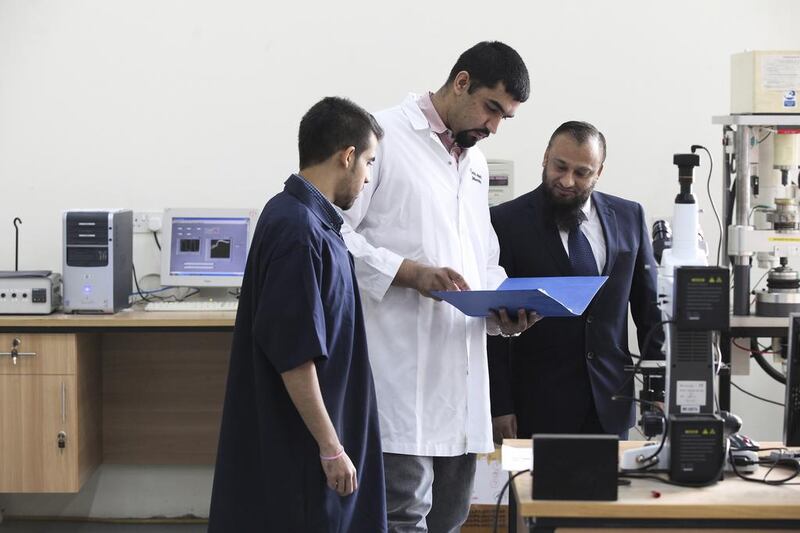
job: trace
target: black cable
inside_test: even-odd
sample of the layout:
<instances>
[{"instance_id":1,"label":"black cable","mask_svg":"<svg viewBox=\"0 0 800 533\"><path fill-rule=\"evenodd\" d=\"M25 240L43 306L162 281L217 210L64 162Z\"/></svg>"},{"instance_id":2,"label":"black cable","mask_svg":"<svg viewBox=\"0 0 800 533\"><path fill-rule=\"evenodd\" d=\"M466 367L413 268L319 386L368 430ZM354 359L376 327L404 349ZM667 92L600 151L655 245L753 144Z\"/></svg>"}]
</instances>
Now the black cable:
<instances>
[{"instance_id":1,"label":"black cable","mask_svg":"<svg viewBox=\"0 0 800 533\"><path fill-rule=\"evenodd\" d=\"M757 144L760 144L766 140L772 133L772 131L768 131L768 133L761 139L757 141Z\"/></svg>"},{"instance_id":2,"label":"black cable","mask_svg":"<svg viewBox=\"0 0 800 533\"><path fill-rule=\"evenodd\" d=\"M200 292L200 289L195 287L191 287L189 292L180 298L176 297L175 298L176 301L184 301L196 295Z\"/></svg>"},{"instance_id":3,"label":"black cable","mask_svg":"<svg viewBox=\"0 0 800 533\"><path fill-rule=\"evenodd\" d=\"M765 484L770 485L793 485L796 483L787 483L800 475L800 462L795 459L774 461L768 460L759 460L757 464L771 465L772 467L761 479L746 476L739 471L733 457L733 450L729 450L729 460L733 471L737 476L745 481ZM794 473L788 477L776 480L768 480L767 477L775 466L785 466L794 468Z\"/></svg>"},{"instance_id":4,"label":"black cable","mask_svg":"<svg viewBox=\"0 0 800 533\"><path fill-rule=\"evenodd\" d=\"M140 287L135 268L132 263L133 278L136 289L136 293L141 299L141 301L149 302L158 301L168 302L169 301L184 301L200 293L200 289L195 287L188 287L189 291L185 294L181 296L177 294L171 294L167 296L147 295L145 293ZM179 287L166 287L170 289L179 289Z\"/></svg>"},{"instance_id":5,"label":"black cable","mask_svg":"<svg viewBox=\"0 0 800 533\"><path fill-rule=\"evenodd\" d=\"M527 469L518 472L510 476L509 480L502 487L498 497L495 509L493 525L493 533L498 533L499 513L501 504L503 496L506 490L514 479L520 475L531 471Z\"/></svg>"},{"instance_id":6,"label":"black cable","mask_svg":"<svg viewBox=\"0 0 800 533\"><path fill-rule=\"evenodd\" d=\"M787 381L786 376L771 365L766 359L762 353L759 353L757 339L751 339L751 348L750 353L752 358L755 360L765 373L775 380L785 385Z\"/></svg>"},{"instance_id":7,"label":"black cable","mask_svg":"<svg viewBox=\"0 0 800 533\"><path fill-rule=\"evenodd\" d=\"M705 151L709 160L709 169L707 181L707 193L709 201L716 219L719 231L719 236L717 250L717 266L720 266L721 249L723 230L721 220L712 197L710 186L711 184L711 179L713 171L713 158L709 150L705 147L701 145L692 145L691 149L693 154L697 149L701 149Z\"/></svg>"},{"instance_id":8,"label":"black cable","mask_svg":"<svg viewBox=\"0 0 800 533\"><path fill-rule=\"evenodd\" d=\"M778 461L762 461L760 460L756 463L760 466L765 466L770 465L766 472L763 478L765 482L769 476L774 470L778 465ZM784 480L785 481L790 481L792 478Z\"/></svg>"},{"instance_id":9,"label":"black cable","mask_svg":"<svg viewBox=\"0 0 800 533\"><path fill-rule=\"evenodd\" d=\"M138 280L134 263L132 261L132 270L133 278L136 289L139 296L142 300L148 302L153 301L147 297L143 292L140 287Z\"/></svg>"},{"instance_id":10,"label":"black cable","mask_svg":"<svg viewBox=\"0 0 800 533\"><path fill-rule=\"evenodd\" d=\"M721 474L716 476L710 481L702 483L695 483L679 482L667 479L652 473L644 473L638 474L634 473L630 473L623 471L618 474L618 478L635 479L652 479L670 485L694 488L700 488L713 485L717 483ZM723 459L723 470L725 462Z\"/></svg>"},{"instance_id":11,"label":"black cable","mask_svg":"<svg viewBox=\"0 0 800 533\"><path fill-rule=\"evenodd\" d=\"M763 401L772 404L782 407L785 407L784 404L758 396L745 390L732 381L730 381L730 384L743 393L752 397Z\"/></svg>"},{"instance_id":12,"label":"black cable","mask_svg":"<svg viewBox=\"0 0 800 533\"><path fill-rule=\"evenodd\" d=\"M644 471L655 465L659 462L657 458L664 446L668 436L668 420L665 412L661 406L656 402L629 397L625 397L616 395L612 396L612 401L628 400L650 405L656 408L662 417L664 430L663 430L660 442L656 449L656 451L648 457L643 459L642 461L645 465L637 469L626 471L629 472ZM650 462L656 459L655 463Z\"/></svg>"},{"instance_id":13,"label":"black cable","mask_svg":"<svg viewBox=\"0 0 800 533\"><path fill-rule=\"evenodd\" d=\"M671 320L665 320L651 326L646 335L642 344L643 350L645 354L653 335L659 327L662 327L666 324L674 322ZM640 368L645 359L644 357L640 357L631 372L631 374L628 378L612 396L616 396L620 394L631 381Z\"/></svg>"},{"instance_id":14,"label":"black cable","mask_svg":"<svg viewBox=\"0 0 800 533\"><path fill-rule=\"evenodd\" d=\"M158 297L162 301L177 302L184 301L200 292L200 289L195 287L188 287L189 291L184 295L180 296L176 293L163 297ZM177 290L181 289L179 287L171 287Z\"/></svg>"},{"instance_id":15,"label":"black cable","mask_svg":"<svg viewBox=\"0 0 800 533\"><path fill-rule=\"evenodd\" d=\"M648 401L620 395L635 376L640 369L646 358L640 356L637 362L631 371L631 373L625 381L611 397L612 401L618 401L624 399L628 399L636 402L647 403ZM665 320L651 326L646 335L642 344L643 352L646 353L653 335L660 327L673 322L672 320ZM658 454L662 448L666 439L667 421L664 411L659 407L661 413L664 420L664 432L663 437L658 449L654 455L647 460L650 460Z\"/></svg>"},{"instance_id":16,"label":"black cable","mask_svg":"<svg viewBox=\"0 0 800 533\"><path fill-rule=\"evenodd\" d=\"M136 289L136 291L141 300L149 303L155 300L166 301L170 296L165 297L161 296L152 296L148 297L142 290L139 284L138 276L135 269L135 265L132 261L132 269L133 279ZM159 250L161 250L161 247L155 231L152 232L156 244ZM175 298L174 296L171 297Z\"/></svg>"}]
</instances>

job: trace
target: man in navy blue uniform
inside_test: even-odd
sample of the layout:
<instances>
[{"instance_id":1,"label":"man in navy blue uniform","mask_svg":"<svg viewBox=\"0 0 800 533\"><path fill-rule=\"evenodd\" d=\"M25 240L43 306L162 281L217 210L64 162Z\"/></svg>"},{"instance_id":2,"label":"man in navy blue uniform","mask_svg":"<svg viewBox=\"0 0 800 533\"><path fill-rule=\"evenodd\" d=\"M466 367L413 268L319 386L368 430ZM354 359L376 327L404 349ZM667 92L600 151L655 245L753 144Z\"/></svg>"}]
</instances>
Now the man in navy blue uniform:
<instances>
[{"instance_id":1,"label":"man in navy blue uniform","mask_svg":"<svg viewBox=\"0 0 800 533\"><path fill-rule=\"evenodd\" d=\"M386 528L384 477L375 393L368 356L360 299L350 256L340 234L342 220L333 205L345 210L350 208L368 179L382 130L370 114L344 98L324 98L305 114L299 128L300 171L287 179L284 191L268 201L258 222L250 250L236 320L209 519L210 533L249 533L384 532Z\"/></svg>"},{"instance_id":2,"label":"man in navy blue uniform","mask_svg":"<svg viewBox=\"0 0 800 533\"><path fill-rule=\"evenodd\" d=\"M636 325L641 353L648 359L663 359L661 348L664 338L657 306L656 266L641 204L594 191L606 158L606 142L602 133L589 123L572 121L562 124L552 135L543 159L542 183L536 190L491 209L491 219L500 243L500 263L510 277L569 276L609 276L584 316L575 318L545 318L516 338L488 337L491 403L494 440L518 437L527 438L536 433L610 433L626 437L635 420L633 402L612 400L614 394L630 398L633 394L632 379L624 367L632 364L628 343L628 306Z\"/></svg>"}]
</instances>

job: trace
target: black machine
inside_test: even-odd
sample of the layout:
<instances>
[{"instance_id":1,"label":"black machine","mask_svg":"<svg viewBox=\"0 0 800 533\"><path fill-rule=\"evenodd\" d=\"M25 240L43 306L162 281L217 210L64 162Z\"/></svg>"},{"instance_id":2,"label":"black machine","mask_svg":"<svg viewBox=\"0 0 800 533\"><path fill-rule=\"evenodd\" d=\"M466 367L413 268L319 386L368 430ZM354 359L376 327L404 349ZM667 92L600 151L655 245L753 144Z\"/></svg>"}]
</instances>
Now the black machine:
<instances>
[{"instance_id":1,"label":"black machine","mask_svg":"<svg viewBox=\"0 0 800 533\"><path fill-rule=\"evenodd\" d=\"M783 441L786 446L800 446L800 313L790 315L789 348L787 360L786 387L784 410L784 420Z\"/></svg>"}]
</instances>

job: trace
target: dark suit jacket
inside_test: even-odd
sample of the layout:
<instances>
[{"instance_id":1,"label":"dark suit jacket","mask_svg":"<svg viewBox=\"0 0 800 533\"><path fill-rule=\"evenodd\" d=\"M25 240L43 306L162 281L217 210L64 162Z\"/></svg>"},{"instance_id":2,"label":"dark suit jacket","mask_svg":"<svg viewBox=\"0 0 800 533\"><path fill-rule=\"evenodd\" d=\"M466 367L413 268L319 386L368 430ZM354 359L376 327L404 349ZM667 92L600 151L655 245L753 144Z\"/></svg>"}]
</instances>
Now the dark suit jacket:
<instances>
[{"instance_id":1,"label":"dark suit jacket","mask_svg":"<svg viewBox=\"0 0 800 533\"><path fill-rule=\"evenodd\" d=\"M516 413L519 436L525 438L534 433L578 433L593 403L602 426L607 433L622 433L635 424L635 410L632 402L610 399L630 376L623 367L632 363L628 345L628 304L636 326L641 353L648 359L662 359L663 332L659 327L648 347L642 346L647 332L662 320L657 305L656 266L642 207L637 203L594 191L591 197L602 224L607 252L606 264L602 274L610 277L581 318L544 318L517 338L489 337L489 365L493 416ZM548 216L541 186L531 192L491 209L491 219L500 243L500 263L511 277L571 276L571 266L554 221ZM633 380L619 394L633 396Z\"/></svg>"}]
</instances>

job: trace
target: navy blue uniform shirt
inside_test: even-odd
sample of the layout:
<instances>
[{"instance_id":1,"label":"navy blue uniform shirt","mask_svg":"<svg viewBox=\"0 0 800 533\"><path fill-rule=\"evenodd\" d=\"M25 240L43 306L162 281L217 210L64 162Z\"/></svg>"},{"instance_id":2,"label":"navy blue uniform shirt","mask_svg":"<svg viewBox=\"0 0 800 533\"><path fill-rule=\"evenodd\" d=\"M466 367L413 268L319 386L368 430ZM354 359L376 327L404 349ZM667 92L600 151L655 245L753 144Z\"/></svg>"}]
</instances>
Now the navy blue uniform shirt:
<instances>
[{"instance_id":1,"label":"navy blue uniform shirt","mask_svg":"<svg viewBox=\"0 0 800 533\"><path fill-rule=\"evenodd\" d=\"M385 486L375 393L368 358L362 311L351 258L340 234L341 218L327 199L314 187L296 174L288 178L284 191L268 201L257 224L248 259L235 327L210 510L209 533L245 533L386 532ZM287 393L280 375L310 360L314 360L324 403L340 440L358 472L358 490L345 498L328 488L319 457L319 449Z\"/></svg>"}]
</instances>

